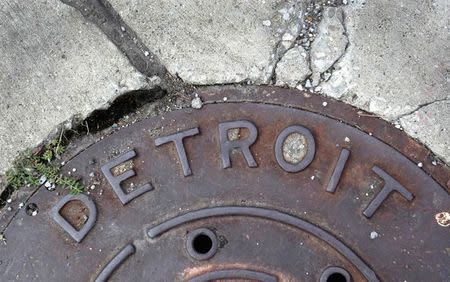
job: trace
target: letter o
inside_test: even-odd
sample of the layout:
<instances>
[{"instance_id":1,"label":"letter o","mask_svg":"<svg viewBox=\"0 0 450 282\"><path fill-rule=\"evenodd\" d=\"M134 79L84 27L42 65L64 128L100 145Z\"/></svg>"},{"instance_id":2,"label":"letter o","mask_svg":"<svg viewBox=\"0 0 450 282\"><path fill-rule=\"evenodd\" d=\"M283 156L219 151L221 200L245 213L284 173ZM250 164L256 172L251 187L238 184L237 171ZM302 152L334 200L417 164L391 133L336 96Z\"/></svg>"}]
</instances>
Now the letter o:
<instances>
[{"instance_id":1,"label":"letter o","mask_svg":"<svg viewBox=\"0 0 450 282\"><path fill-rule=\"evenodd\" d=\"M275 146L275 153L276 159L278 163L282 169L288 172L298 172L303 170L311 163L314 158L315 152L315 141L313 136L309 129L302 126L297 125L293 125L286 128L278 135ZM292 164L286 161L283 155L283 144L286 138L293 133L298 133L304 136L306 140L307 151L305 155L301 161L296 164Z\"/></svg>"}]
</instances>

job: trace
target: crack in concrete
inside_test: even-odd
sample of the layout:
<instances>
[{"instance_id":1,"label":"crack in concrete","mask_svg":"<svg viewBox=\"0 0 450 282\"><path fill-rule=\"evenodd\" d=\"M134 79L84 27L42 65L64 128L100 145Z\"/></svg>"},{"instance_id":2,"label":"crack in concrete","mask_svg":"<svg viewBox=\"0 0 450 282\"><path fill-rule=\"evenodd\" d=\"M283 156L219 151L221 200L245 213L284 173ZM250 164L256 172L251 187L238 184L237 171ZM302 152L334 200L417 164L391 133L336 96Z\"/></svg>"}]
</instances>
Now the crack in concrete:
<instances>
[{"instance_id":1,"label":"crack in concrete","mask_svg":"<svg viewBox=\"0 0 450 282\"><path fill-rule=\"evenodd\" d=\"M304 6L315 7L320 7L317 17L315 21L306 22L304 18L308 17L308 13L303 13L299 20L302 25L302 29L291 45L285 50L280 53L279 49L283 41L281 37L274 49L273 54L276 58L269 81L271 85L276 83L276 67L286 53L293 48L297 46L302 46L305 50L307 55L307 59L310 75L296 85L298 86L302 86L302 90L305 86L307 81L312 79L314 74L312 69L311 52L310 46L315 39L317 27L323 19L323 15L322 14L325 7L340 7L346 5L340 1L333 2L327 1L318 1L312 0L304 4ZM325 80L323 77L323 73L330 72L330 76L327 80L330 78L334 69L336 64L345 56L350 45L346 24L346 17L344 12L342 9L342 18L341 23L344 30L344 35L347 39L347 43L343 52L326 71L320 74L320 81L317 86ZM310 32L310 28L314 29L312 40L305 36ZM312 89L315 87L305 87L308 89ZM305 45L305 39L307 39L307 45Z\"/></svg>"},{"instance_id":2,"label":"crack in concrete","mask_svg":"<svg viewBox=\"0 0 450 282\"><path fill-rule=\"evenodd\" d=\"M164 77L167 72L166 68L161 63L159 59L145 46L137 35L122 19L119 15L106 0L59 0L62 2L77 9L85 18L87 20L95 24L108 38L128 59L133 66L140 72L149 77L157 75L157 76Z\"/></svg>"},{"instance_id":3,"label":"crack in concrete","mask_svg":"<svg viewBox=\"0 0 450 282\"><path fill-rule=\"evenodd\" d=\"M162 99L166 96L170 96L174 94L181 96L194 91L194 86L184 83L180 78L172 76L158 58L145 46L137 35L122 19L119 15L106 0L59 0L63 3L74 8L88 21L92 23L104 33L109 41L115 45L119 50L138 71L147 77L148 82L155 88L151 89L143 89L131 92L135 94L143 93L150 96L146 98L155 100ZM116 119L117 115L110 116L113 111L117 111L117 107L114 107L114 102L122 99L124 111L122 110L118 111L123 113L135 110L137 106L131 106L125 100L130 96L130 92L126 92L116 97L114 101L108 102L108 109L94 109L83 121L78 115L74 115L57 126L65 128L65 135L73 136L85 131L84 126L89 132L89 125L96 124L96 130L100 130L106 126L110 125L111 118ZM0 175L0 192L3 196L9 190L4 176ZM41 144L53 137L50 133L42 142ZM101 113L108 113L103 117L97 117ZM155 85L154 80L159 80ZM65 141L70 142L70 137Z\"/></svg>"},{"instance_id":4,"label":"crack in concrete","mask_svg":"<svg viewBox=\"0 0 450 282\"><path fill-rule=\"evenodd\" d=\"M394 119L394 122L400 122L400 118L401 119L407 116L411 115L415 113L423 108L433 104L446 101L450 101L450 99L449 97L445 97L447 98L444 98L420 104L413 109L405 113L400 115Z\"/></svg>"},{"instance_id":5,"label":"crack in concrete","mask_svg":"<svg viewBox=\"0 0 450 282\"><path fill-rule=\"evenodd\" d=\"M107 0L60 0L61 2L78 10L86 20L93 23L107 36L108 40L114 44L126 57L133 66L142 74L150 78L156 77L161 80L160 87L169 93L178 92L193 92L193 85L186 84L179 76L170 74L160 60L143 42L136 33L121 17L118 13Z\"/></svg>"},{"instance_id":6,"label":"crack in concrete","mask_svg":"<svg viewBox=\"0 0 450 282\"><path fill-rule=\"evenodd\" d=\"M296 36L296 37L292 42L290 46L284 50L281 50L282 42L283 42L282 35L280 37L273 51L273 55L275 58L271 72L271 75L269 79L269 84L275 85L276 81L276 68L278 64L286 53L290 50L295 47L301 38L300 33L300 31ZM303 17L295 17L299 20L298 21L297 23L301 26L303 22ZM304 6L310 5L315 1L309 1L304 4ZM303 9L302 8L299 12L303 14ZM311 68L309 64L309 68L311 72ZM291 22L286 25L292 24L292 22ZM307 51L308 56L309 58L309 54Z\"/></svg>"},{"instance_id":7,"label":"crack in concrete","mask_svg":"<svg viewBox=\"0 0 450 282\"><path fill-rule=\"evenodd\" d=\"M318 86L325 81L324 77L323 76L324 73L328 73L331 75L325 80L327 81L331 78L335 69L335 67L346 55L350 46L351 45L349 35L348 37L348 32L346 22L347 16L344 10L342 10L342 18L340 21L344 30L344 35L347 39L347 42L343 52L341 54L326 71L322 73L320 79L321 79L318 85Z\"/></svg>"},{"instance_id":8,"label":"crack in concrete","mask_svg":"<svg viewBox=\"0 0 450 282\"><path fill-rule=\"evenodd\" d=\"M299 38L299 31L296 35L295 33L295 38L291 43L289 47L284 49L283 46L283 34L287 32L288 31L288 27L292 25L296 25L301 26L302 22L302 17L295 17L294 15L293 19L286 23L284 33L280 35L278 42L276 44L273 49L272 55L274 56L274 60L272 64L271 74L268 81L268 84L273 84L273 86L276 82L276 68L278 64L286 53L290 50L295 46L297 41ZM299 13L302 13L303 9L300 9ZM302 4L300 3L302 2L298 1L298 5Z\"/></svg>"}]
</instances>

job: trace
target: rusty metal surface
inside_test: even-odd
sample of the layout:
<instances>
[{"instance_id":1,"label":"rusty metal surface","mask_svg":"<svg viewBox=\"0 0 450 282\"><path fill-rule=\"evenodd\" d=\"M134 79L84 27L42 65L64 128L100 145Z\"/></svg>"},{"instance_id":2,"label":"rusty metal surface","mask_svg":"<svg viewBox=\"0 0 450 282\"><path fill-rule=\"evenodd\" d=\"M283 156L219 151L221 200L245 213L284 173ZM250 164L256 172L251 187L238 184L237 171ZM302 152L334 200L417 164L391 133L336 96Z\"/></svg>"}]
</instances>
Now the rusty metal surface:
<instances>
[{"instance_id":1,"label":"rusty metal surface","mask_svg":"<svg viewBox=\"0 0 450 282\"><path fill-rule=\"evenodd\" d=\"M73 198L60 189L51 191L41 188L30 197L25 205L34 204L40 211L32 217L25 207L12 219L4 233L8 241L0 246L0 272L4 281L210 281L219 279L257 281L446 281L450 276L449 226L446 219L450 208L450 197L446 185L450 175L446 167L432 165L429 152L402 133L379 119L360 114L353 108L320 96L305 95L299 92L268 87L222 88L202 88L199 93L205 104L201 110L185 109L150 118L124 128L86 148L68 161L64 167L65 173L81 177L88 188L86 195ZM282 151L286 132L297 132L305 137L291 148L293 152L305 150L299 163L290 163ZM68 208L66 201L74 202L84 208ZM229 129L239 127L236 137L230 138ZM83 218L84 226L77 226Z\"/></svg>"}]
</instances>

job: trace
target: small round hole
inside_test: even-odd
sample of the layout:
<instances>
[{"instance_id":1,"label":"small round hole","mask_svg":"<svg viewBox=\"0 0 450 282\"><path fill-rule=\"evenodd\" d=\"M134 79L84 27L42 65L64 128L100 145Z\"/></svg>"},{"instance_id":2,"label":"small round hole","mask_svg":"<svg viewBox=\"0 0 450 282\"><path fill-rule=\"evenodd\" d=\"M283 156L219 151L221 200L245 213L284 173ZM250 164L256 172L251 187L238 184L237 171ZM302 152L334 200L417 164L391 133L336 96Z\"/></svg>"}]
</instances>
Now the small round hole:
<instances>
[{"instance_id":1,"label":"small round hole","mask_svg":"<svg viewBox=\"0 0 450 282\"><path fill-rule=\"evenodd\" d=\"M212 239L208 236L205 234L198 234L194 239L192 245L193 243L193 249L197 252L201 254L205 254L209 252L211 250L212 246Z\"/></svg>"},{"instance_id":2,"label":"small round hole","mask_svg":"<svg viewBox=\"0 0 450 282\"><path fill-rule=\"evenodd\" d=\"M329 282L348 282L346 278L343 274L339 273L332 273L327 279L326 281Z\"/></svg>"},{"instance_id":3,"label":"small round hole","mask_svg":"<svg viewBox=\"0 0 450 282\"><path fill-rule=\"evenodd\" d=\"M334 266L328 268L324 270L320 278L320 282L351 282L351 277L349 273L344 269L340 267L336 267Z\"/></svg>"},{"instance_id":4,"label":"small round hole","mask_svg":"<svg viewBox=\"0 0 450 282\"><path fill-rule=\"evenodd\" d=\"M208 229L204 228L199 228L188 233L186 245L188 254L193 258L199 260L205 260L210 258L215 255L218 248L218 240L216 234L212 231Z\"/></svg>"},{"instance_id":5,"label":"small round hole","mask_svg":"<svg viewBox=\"0 0 450 282\"><path fill-rule=\"evenodd\" d=\"M39 212L38 207L35 203L31 203L27 205L26 210L25 210L27 215L32 216L36 216L38 213Z\"/></svg>"}]
</instances>

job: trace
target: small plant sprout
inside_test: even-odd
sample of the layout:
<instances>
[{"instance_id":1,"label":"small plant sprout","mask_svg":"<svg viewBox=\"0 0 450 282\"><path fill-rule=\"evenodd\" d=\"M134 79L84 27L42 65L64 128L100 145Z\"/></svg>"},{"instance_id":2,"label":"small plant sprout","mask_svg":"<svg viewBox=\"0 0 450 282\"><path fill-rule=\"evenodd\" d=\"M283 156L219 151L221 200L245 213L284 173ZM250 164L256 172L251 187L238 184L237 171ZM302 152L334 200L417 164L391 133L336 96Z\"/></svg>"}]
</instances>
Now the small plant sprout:
<instances>
[{"instance_id":1,"label":"small plant sprout","mask_svg":"<svg viewBox=\"0 0 450 282\"><path fill-rule=\"evenodd\" d=\"M51 185L57 185L68 189L71 194L77 194L84 191L84 186L80 184L77 180L71 177L63 176L60 172L60 166L52 162L64 152L65 148L61 143L61 137L60 140L52 140L47 143L41 153L34 153L29 150L24 153L18 158L14 164L14 167L6 172L6 179L9 185L15 190L28 185L37 186L47 182L51 183Z\"/></svg>"}]
</instances>

